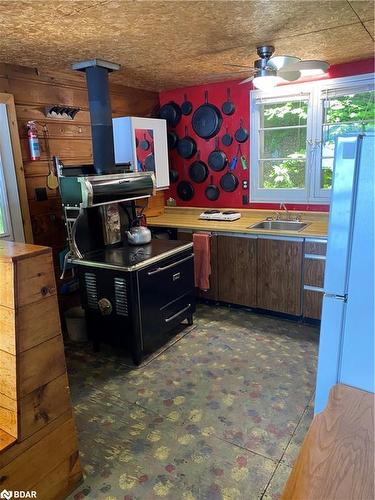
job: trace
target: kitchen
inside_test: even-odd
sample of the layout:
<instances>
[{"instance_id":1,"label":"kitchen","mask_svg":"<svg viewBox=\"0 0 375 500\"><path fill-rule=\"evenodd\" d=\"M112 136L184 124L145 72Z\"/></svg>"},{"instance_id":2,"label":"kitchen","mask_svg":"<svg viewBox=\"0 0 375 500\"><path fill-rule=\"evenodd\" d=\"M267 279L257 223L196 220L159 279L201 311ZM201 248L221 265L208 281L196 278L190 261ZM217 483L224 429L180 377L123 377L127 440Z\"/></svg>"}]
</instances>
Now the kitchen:
<instances>
[{"instance_id":1,"label":"kitchen","mask_svg":"<svg viewBox=\"0 0 375 500\"><path fill-rule=\"evenodd\" d=\"M6 277L0 295L0 367L0 475L3 490L37 491L40 498L279 498L371 498L372 457L357 427L347 415L346 397L360 414L362 430L373 444L370 408L373 404L373 201L370 147L374 124L373 4L369 2L227 2L225 10L221 2L107 2L103 5L82 2L56 3L56 26L50 23L50 5L27 2L0 3L3 26L8 35L0 44L2 204L1 274ZM353 424L355 444L367 454L354 474L341 465L342 485L324 469L319 477L309 472L313 459L335 470L337 456L313 458L319 427L332 411L340 411L343 424L323 438L342 440ZM353 275L357 303L347 298ZM21 465L31 460L37 465L30 473ZM185 20L183 37L190 45L181 46L181 23ZM185 23L187 6L194 22ZM266 11L267 27L261 25Z\"/></svg>"}]
</instances>

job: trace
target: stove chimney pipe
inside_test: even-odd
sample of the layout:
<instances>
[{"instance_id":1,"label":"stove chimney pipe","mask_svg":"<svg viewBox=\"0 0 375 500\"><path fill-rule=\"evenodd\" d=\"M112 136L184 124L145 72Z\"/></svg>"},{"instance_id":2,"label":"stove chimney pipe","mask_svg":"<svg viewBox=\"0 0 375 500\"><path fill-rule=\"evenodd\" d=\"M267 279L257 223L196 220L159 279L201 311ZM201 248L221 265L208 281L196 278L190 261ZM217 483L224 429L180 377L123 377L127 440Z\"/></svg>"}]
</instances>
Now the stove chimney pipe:
<instances>
[{"instance_id":1,"label":"stove chimney pipe","mask_svg":"<svg viewBox=\"0 0 375 500\"><path fill-rule=\"evenodd\" d=\"M94 169L97 174L104 174L114 169L115 165L114 148L111 106L109 88L108 73L119 69L120 65L106 61L97 59L93 59L76 63L72 65L72 69L85 72L86 76L91 124L93 151Z\"/></svg>"}]
</instances>

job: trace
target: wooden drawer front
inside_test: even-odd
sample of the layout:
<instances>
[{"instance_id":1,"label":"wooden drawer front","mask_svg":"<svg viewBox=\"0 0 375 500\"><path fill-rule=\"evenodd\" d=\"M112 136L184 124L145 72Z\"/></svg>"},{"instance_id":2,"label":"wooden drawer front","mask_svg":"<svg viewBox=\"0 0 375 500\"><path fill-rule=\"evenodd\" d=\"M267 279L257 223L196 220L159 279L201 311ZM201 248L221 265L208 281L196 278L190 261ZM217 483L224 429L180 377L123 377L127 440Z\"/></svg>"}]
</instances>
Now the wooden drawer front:
<instances>
[{"instance_id":1,"label":"wooden drawer front","mask_svg":"<svg viewBox=\"0 0 375 500\"><path fill-rule=\"evenodd\" d=\"M51 251L31 258L22 260L17 263L17 294L18 306L29 304L40 300L51 295L56 294L56 288Z\"/></svg>"},{"instance_id":2,"label":"wooden drawer front","mask_svg":"<svg viewBox=\"0 0 375 500\"><path fill-rule=\"evenodd\" d=\"M0 393L14 400L18 399L17 398L17 390L16 383L17 379L16 366L16 356L7 352L1 351L0 352Z\"/></svg>"},{"instance_id":3,"label":"wooden drawer front","mask_svg":"<svg viewBox=\"0 0 375 500\"><path fill-rule=\"evenodd\" d=\"M46 297L40 301L25 305L19 308L19 315L18 326L19 324L17 343L17 351L22 352L60 334L60 324L58 304L56 295Z\"/></svg>"},{"instance_id":4,"label":"wooden drawer front","mask_svg":"<svg viewBox=\"0 0 375 500\"><path fill-rule=\"evenodd\" d=\"M319 259L308 259L304 258L304 285L315 286L313 287L323 288L324 280L325 260Z\"/></svg>"},{"instance_id":5,"label":"wooden drawer front","mask_svg":"<svg viewBox=\"0 0 375 500\"><path fill-rule=\"evenodd\" d=\"M305 254L326 255L327 245L327 243L323 242L319 242L305 241Z\"/></svg>"},{"instance_id":6,"label":"wooden drawer front","mask_svg":"<svg viewBox=\"0 0 375 500\"><path fill-rule=\"evenodd\" d=\"M303 316L306 318L316 319L320 320L321 316L323 296L323 292L308 290L304 290L303 299Z\"/></svg>"},{"instance_id":7,"label":"wooden drawer front","mask_svg":"<svg viewBox=\"0 0 375 500\"><path fill-rule=\"evenodd\" d=\"M60 335L19 354L18 369L18 378L19 386L18 393L20 397L23 397L36 389L52 380L65 372L65 359L63 342L61 335Z\"/></svg>"}]
</instances>

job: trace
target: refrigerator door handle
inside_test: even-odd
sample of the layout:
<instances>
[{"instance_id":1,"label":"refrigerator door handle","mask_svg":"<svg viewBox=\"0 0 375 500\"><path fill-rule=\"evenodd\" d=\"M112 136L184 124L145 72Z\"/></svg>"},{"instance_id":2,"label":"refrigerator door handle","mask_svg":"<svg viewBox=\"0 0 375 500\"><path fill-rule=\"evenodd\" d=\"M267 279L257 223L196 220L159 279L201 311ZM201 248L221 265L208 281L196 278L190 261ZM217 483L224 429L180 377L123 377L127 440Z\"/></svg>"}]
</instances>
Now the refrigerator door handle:
<instances>
[{"instance_id":1,"label":"refrigerator door handle","mask_svg":"<svg viewBox=\"0 0 375 500\"><path fill-rule=\"evenodd\" d=\"M330 293L324 293L324 296L327 297L333 298L338 300L342 300L343 302L347 302L348 299L348 295L346 294L342 295Z\"/></svg>"}]
</instances>

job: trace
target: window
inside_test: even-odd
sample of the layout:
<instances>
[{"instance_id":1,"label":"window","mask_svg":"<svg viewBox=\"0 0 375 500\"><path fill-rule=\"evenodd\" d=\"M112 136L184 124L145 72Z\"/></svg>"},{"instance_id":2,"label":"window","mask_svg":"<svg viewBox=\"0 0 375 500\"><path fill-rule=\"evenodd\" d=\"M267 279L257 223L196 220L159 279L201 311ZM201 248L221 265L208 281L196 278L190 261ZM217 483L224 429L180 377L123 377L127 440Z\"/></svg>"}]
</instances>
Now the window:
<instances>
[{"instance_id":1,"label":"window","mask_svg":"<svg viewBox=\"0 0 375 500\"><path fill-rule=\"evenodd\" d=\"M3 166L0 155L0 238L6 238L11 236L10 223L7 196L5 184L5 180Z\"/></svg>"},{"instance_id":2,"label":"window","mask_svg":"<svg viewBox=\"0 0 375 500\"><path fill-rule=\"evenodd\" d=\"M288 201L292 202L325 203L329 202L332 177L335 139L338 134L374 131L374 94L373 75L365 75L360 77L344 78L294 85L286 85L276 89L271 93L256 91L251 92L251 193L251 200L263 202L272 201Z\"/></svg>"}]
</instances>

